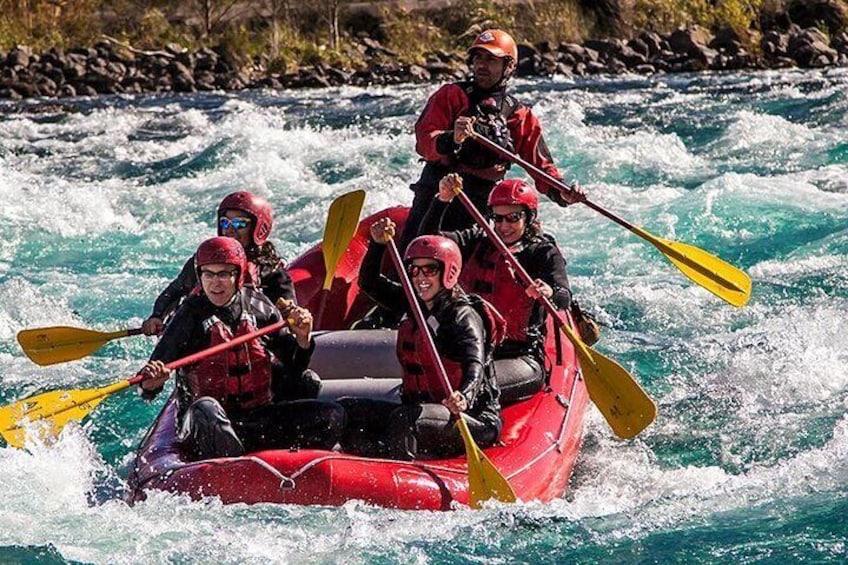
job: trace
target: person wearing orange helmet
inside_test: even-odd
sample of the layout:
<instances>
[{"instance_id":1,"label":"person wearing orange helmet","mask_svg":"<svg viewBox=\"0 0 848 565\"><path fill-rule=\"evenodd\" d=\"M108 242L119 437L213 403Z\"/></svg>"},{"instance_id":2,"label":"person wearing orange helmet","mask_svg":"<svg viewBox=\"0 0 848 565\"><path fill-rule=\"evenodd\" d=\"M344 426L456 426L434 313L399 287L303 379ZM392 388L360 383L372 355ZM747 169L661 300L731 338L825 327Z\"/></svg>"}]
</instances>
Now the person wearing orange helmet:
<instances>
[{"instance_id":1,"label":"person wearing orange helmet","mask_svg":"<svg viewBox=\"0 0 848 565\"><path fill-rule=\"evenodd\" d=\"M309 400L278 402L273 399L273 363L281 363L297 374L308 368L315 345L312 335L312 316L308 310L292 305L286 307L284 314L258 290L245 284L248 264L243 246L233 238L219 236L202 242L194 256L194 267L202 290L183 301L163 333L147 363L139 373L148 377L139 384L145 399L152 399L163 387L170 374L165 364L279 322L283 315L290 320L288 328L211 356L178 370L176 384L181 448L197 459L234 456L264 448L316 447L331 449L340 438L345 424L344 409L337 403Z\"/></svg>"},{"instance_id":2,"label":"person wearing orange helmet","mask_svg":"<svg viewBox=\"0 0 848 565\"><path fill-rule=\"evenodd\" d=\"M386 455L399 459L452 456L463 452L463 441L452 421L459 413L463 413L473 436L481 447L492 446L499 438L502 422L500 415L499 392L492 368L491 345L499 340L503 329L503 318L477 297L458 292L457 284L462 267L462 257L454 242L440 236L424 236L413 240L404 252L404 263L427 322L428 328L418 328L410 315L401 322L397 338L397 354L402 370L401 404L365 399L342 401L350 419L342 446L361 453L363 436L372 438L370 455ZM386 244L395 234L396 227L390 218L381 218L369 228L372 239L360 269L359 286L370 297L387 308L409 312L409 306L402 285L381 274L380 267ZM430 332L453 390L452 395L446 395L436 368L425 344L424 331ZM383 439L374 442L375 434Z\"/></svg>"},{"instance_id":3,"label":"person wearing orange helmet","mask_svg":"<svg viewBox=\"0 0 848 565\"><path fill-rule=\"evenodd\" d=\"M472 79L444 85L431 96L415 125L416 151L427 162L420 178L412 187L415 197L400 243L401 249L415 236L422 218L438 190L439 179L454 171L463 177L466 193L481 210L485 206L487 197L495 183L503 179L510 163L468 137L476 131L556 178L563 178L554 163L544 140L540 123L530 108L505 91L518 63L518 50L514 39L503 30L489 29L479 34L467 51ZM579 186L565 193L539 179L534 179L538 191L563 206L585 199L585 195ZM450 205L444 217L444 228L450 230L463 229L473 225L473 221L460 203Z\"/></svg>"},{"instance_id":4,"label":"person wearing orange helmet","mask_svg":"<svg viewBox=\"0 0 848 565\"><path fill-rule=\"evenodd\" d=\"M553 238L543 232L538 217L539 196L530 184L518 179L503 180L496 184L488 196L486 209L494 225L494 230L534 280L533 286L525 288L515 277L510 266L479 225L461 230L441 231L444 214L458 189L463 189L463 178L457 174L449 174L440 181L439 190L421 224L421 233L437 233L457 243L465 263L458 282L465 291L478 294L497 308L503 315L507 322L505 339L495 348L494 355L496 372L502 392L502 403L507 404L525 398L540 390L545 381L544 345L546 328L546 311L536 299L542 294L561 310L570 308L572 296L566 271L566 261Z\"/></svg>"},{"instance_id":5,"label":"person wearing orange helmet","mask_svg":"<svg viewBox=\"0 0 848 565\"><path fill-rule=\"evenodd\" d=\"M264 198L247 191L237 191L226 196L218 206L217 215L218 235L234 238L245 248L249 264L245 283L259 287L274 304L280 298L295 300L294 285L272 242L268 240L273 223L272 207ZM144 335L158 335L162 333L168 316L198 285L194 264L194 256L187 260L178 276L161 292L154 304L152 312L142 325Z\"/></svg>"}]
</instances>

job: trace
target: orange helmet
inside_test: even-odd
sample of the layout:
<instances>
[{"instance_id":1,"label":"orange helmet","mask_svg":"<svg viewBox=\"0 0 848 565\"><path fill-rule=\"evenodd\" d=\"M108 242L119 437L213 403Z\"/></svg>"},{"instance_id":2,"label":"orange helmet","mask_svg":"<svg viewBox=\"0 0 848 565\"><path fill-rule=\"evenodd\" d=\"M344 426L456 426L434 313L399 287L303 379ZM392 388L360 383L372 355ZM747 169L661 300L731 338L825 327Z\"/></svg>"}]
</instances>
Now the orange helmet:
<instances>
[{"instance_id":1,"label":"orange helmet","mask_svg":"<svg viewBox=\"0 0 848 565\"><path fill-rule=\"evenodd\" d=\"M467 52L470 56L475 49L482 49L487 51L496 57L501 58L507 57L511 58L514 62L518 63L518 53L516 44L513 38L507 33L499 29L492 29L484 31L477 36L472 45L468 48Z\"/></svg>"}]
</instances>

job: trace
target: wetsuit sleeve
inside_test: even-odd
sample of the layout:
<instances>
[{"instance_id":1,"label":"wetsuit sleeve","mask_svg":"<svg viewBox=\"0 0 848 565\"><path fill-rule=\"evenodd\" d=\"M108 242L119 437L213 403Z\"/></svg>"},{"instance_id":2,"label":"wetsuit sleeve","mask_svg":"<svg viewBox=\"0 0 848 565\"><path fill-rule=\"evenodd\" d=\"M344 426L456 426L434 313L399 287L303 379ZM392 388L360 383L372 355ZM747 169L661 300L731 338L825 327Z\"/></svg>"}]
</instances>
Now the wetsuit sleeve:
<instances>
[{"instance_id":1,"label":"wetsuit sleeve","mask_svg":"<svg viewBox=\"0 0 848 565\"><path fill-rule=\"evenodd\" d=\"M197 284L197 279L194 267L194 257L192 256L184 265L178 276L162 291L155 302L151 316L152 317L163 319L178 307L181 299L188 295Z\"/></svg>"},{"instance_id":2,"label":"wetsuit sleeve","mask_svg":"<svg viewBox=\"0 0 848 565\"><path fill-rule=\"evenodd\" d=\"M158 360L167 364L197 352L204 348L205 337L199 320L195 317L188 304L184 303L177 311L171 321L166 327L149 358L150 361ZM142 398L149 400L155 397L164 386L154 390L142 390Z\"/></svg>"},{"instance_id":3,"label":"wetsuit sleeve","mask_svg":"<svg viewBox=\"0 0 848 565\"><path fill-rule=\"evenodd\" d=\"M451 340L454 345L455 357L460 363L462 368L462 380L458 389L466 399L469 406L474 406L485 382L485 375L484 370L486 358L485 348L486 344L484 322L479 314L471 305L462 305L457 309L455 318L452 325L453 331Z\"/></svg>"},{"instance_id":4,"label":"wetsuit sleeve","mask_svg":"<svg viewBox=\"0 0 848 565\"><path fill-rule=\"evenodd\" d=\"M415 125L416 147L416 152L429 162L438 161L451 154L456 148L453 143L453 133L454 123L457 117L468 108L468 99L461 87L454 84L449 84L442 87L431 96Z\"/></svg>"},{"instance_id":5,"label":"wetsuit sleeve","mask_svg":"<svg viewBox=\"0 0 848 565\"><path fill-rule=\"evenodd\" d=\"M540 278L552 288L554 293L551 300L556 307L562 310L568 309L571 303L572 295L567 275L565 258L555 243L546 241L535 248L531 262L535 268L527 270L533 279Z\"/></svg>"},{"instance_id":6,"label":"wetsuit sleeve","mask_svg":"<svg viewBox=\"0 0 848 565\"><path fill-rule=\"evenodd\" d=\"M425 235L434 235L439 233L444 214L448 207L449 203L443 202L434 196L419 226L418 236Z\"/></svg>"},{"instance_id":7,"label":"wetsuit sleeve","mask_svg":"<svg viewBox=\"0 0 848 565\"><path fill-rule=\"evenodd\" d=\"M271 270L262 277L261 285L264 293L274 305L280 297L297 303L295 293L294 285L290 275L280 262L277 268Z\"/></svg>"},{"instance_id":8,"label":"wetsuit sleeve","mask_svg":"<svg viewBox=\"0 0 848 565\"><path fill-rule=\"evenodd\" d=\"M420 225L420 229L418 235L429 235L438 234L453 240L458 246L461 252L463 260L463 265L467 261L481 238L487 237L481 228L477 226L463 230L453 231L441 231L440 229L443 216L449 204L441 201L437 198L434 198Z\"/></svg>"},{"instance_id":9,"label":"wetsuit sleeve","mask_svg":"<svg viewBox=\"0 0 848 565\"><path fill-rule=\"evenodd\" d=\"M383 307L396 312L406 311L406 299L400 283L392 280L381 274L382 257L387 246L377 243L371 240L361 265L358 282L361 290L367 294L370 298Z\"/></svg>"},{"instance_id":10,"label":"wetsuit sleeve","mask_svg":"<svg viewBox=\"0 0 848 565\"><path fill-rule=\"evenodd\" d=\"M294 335L286 333L278 335L268 342L268 348L286 369L286 371L292 374L301 374L308 368L315 348L315 343L314 338L310 338L310 343L308 348L304 349L299 346Z\"/></svg>"},{"instance_id":11,"label":"wetsuit sleeve","mask_svg":"<svg viewBox=\"0 0 848 565\"><path fill-rule=\"evenodd\" d=\"M515 146L516 151L522 158L554 178L561 180L562 176L554 164L552 157L543 137L540 123L529 107L521 106L510 116L508 124ZM534 179L537 190L541 193L546 195L553 201L561 206L568 206L567 202L560 196L559 189L536 176L529 174Z\"/></svg>"}]
</instances>

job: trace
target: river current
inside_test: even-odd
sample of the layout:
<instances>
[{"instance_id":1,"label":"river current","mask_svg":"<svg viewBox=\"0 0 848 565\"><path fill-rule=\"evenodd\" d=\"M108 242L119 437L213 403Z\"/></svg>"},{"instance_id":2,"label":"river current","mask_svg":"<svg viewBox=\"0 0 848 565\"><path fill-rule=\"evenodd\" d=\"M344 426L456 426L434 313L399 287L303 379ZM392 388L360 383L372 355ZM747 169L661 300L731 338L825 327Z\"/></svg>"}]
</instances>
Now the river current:
<instances>
[{"instance_id":1,"label":"river current","mask_svg":"<svg viewBox=\"0 0 848 565\"><path fill-rule=\"evenodd\" d=\"M848 561L848 101L848 69L518 81L513 89L540 116L553 157L569 179L579 180L594 201L658 236L696 245L747 271L753 280L752 300L744 309L733 308L686 279L650 245L584 206L561 208L544 200L539 216L564 250L574 293L605 327L598 349L627 368L658 403L657 421L634 440L618 441L594 407L587 413L584 442L568 491L561 500L440 513L395 511L350 502L341 508L222 504L159 493L130 508L121 498L134 451L165 398L147 404L129 391L109 397L82 426L69 426L57 443L16 450L0 446L0 563L459 563L843 563ZM45 390L92 388L133 376L155 343L144 337L116 340L82 361L39 368L23 355L14 337L20 329L61 325L107 330L140 326L158 294L202 240L214 233L214 208L224 195L238 189L256 190L272 201L276 214L272 238L283 256L291 259L320 240L329 203L354 188L367 190L366 214L413 199L408 186L420 173L412 134L413 122L435 85L122 97L0 104L0 402L4 405Z\"/></svg>"}]
</instances>

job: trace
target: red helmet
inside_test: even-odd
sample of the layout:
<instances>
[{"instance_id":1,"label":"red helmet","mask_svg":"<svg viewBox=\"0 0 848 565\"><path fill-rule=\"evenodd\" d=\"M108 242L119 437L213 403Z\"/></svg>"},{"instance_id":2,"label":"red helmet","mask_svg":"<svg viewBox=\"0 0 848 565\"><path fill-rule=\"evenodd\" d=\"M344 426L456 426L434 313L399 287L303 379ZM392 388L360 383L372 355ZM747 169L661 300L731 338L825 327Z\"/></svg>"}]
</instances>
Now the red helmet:
<instances>
[{"instance_id":1,"label":"red helmet","mask_svg":"<svg viewBox=\"0 0 848 565\"><path fill-rule=\"evenodd\" d=\"M238 268L239 272L237 280L236 289L241 288L244 281L247 268L247 258L243 247L236 239L222 236L218 236L204 241L198 248L195 254L195 270L200 280L200 267L206 265L219 263L233 265Z\"/></svg>"},{"instance_id":2,"label":"red helmet","mask_svg":"<svg viewBox=\"0 0 848 565\"><path fill-rule=\"evenodd\" d=\"M496 57L501 58L507 57L511 58L513 62L518 62L518 53L516 44L513 38L507 33L499 29L490 29L484 31L477 36L471 47L468 48L467 52L470 56L475 49L482 49L487 51Z\"/></svg>"},{"instance_id":3,"label":"red helmet","mask_svg":"<svg viewBox=\"0 0 848 565\"><path fill-rule=\"evenodd\" d=\"M508 179L500 182L495 185L489 195L488 202L488 207L499 206L521 205L532 211L538 210L539 198L536 189L522 180L516 179Z\"/></svg>"},{"instance_id":4,"label":"red helmet","mask_svg":"<svg viewBox=\"0 0 848 565\"><path fill-rule=\"evenodd\" d=\"M252 239L254 244L258 246L262 245L269 237L273 223L273 214L271 206L265 199L250 192L244 191L239 191L228 195L221 202L218 208L218 218L224 215L227 210L242 210L251 216L254 222L252 233ZM218 234L221 235L220 228Z\"/></svg>"},{"instance_id":5,"label":"red helmet","mask_svg":"<svg viewBox=\"0 0 848 565\"><path fill-rule=\"evenodd\" d=\"M410 261L416 258L427 258L437 260L442 266L442 285L447 289L451 289L457 284L462 266L462 257L458 245L452 240L443 236L427 235L418 237L411 241L404 254L404 261Z\"/></svg>"}]
</instances>

